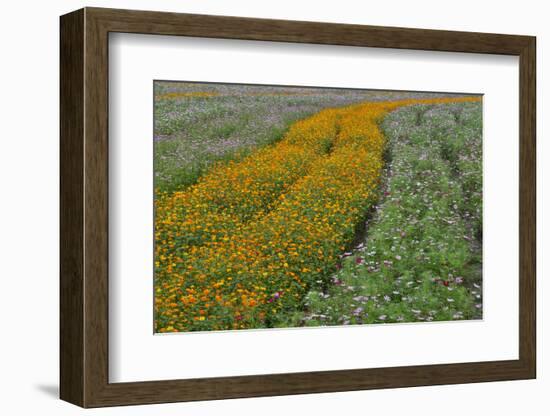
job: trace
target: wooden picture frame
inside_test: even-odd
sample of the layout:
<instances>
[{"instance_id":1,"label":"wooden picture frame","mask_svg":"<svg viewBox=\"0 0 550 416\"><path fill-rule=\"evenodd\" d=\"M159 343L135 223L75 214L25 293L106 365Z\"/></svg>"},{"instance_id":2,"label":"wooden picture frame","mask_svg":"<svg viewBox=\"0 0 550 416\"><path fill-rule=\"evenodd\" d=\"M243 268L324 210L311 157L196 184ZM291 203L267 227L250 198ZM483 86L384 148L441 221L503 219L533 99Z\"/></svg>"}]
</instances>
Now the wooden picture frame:
<instances>
[{"instance_id":1,"label":"wooden picture frame","mask_svg":"<svg viewBox=\"0 0 550 416\"><path fill-rule=\"evenodd\" d=\"M536 247L535 106L536 42L535 37L523 36L307 22L92 8L86 8L61 16L61 77L60 106L61 154L60 331L60 398L83 407L94 407L326 392L524 379L536 378L536 294L535 283ZM108 43L109 32L304 43L509 55L519 56L520 75L519 210L519 360L514 360L297 373L122 383L110 383L108 376Z\"/></svg>"}]
</instances>

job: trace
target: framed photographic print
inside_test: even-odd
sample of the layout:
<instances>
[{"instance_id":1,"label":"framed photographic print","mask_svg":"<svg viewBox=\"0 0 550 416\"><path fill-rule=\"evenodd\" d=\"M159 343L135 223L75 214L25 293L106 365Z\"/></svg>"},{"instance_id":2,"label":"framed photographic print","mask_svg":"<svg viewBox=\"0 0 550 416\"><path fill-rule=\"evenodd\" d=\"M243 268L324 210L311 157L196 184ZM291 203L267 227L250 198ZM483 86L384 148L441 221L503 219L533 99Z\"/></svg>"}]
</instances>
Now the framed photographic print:
<instances>
[{"instance_id":1,"label":"framed photographic print","mask_svg":"<svg viewBox=\"0 0 550 416\"><path fill-rule=\"evenodd\" d=\"M91 8L61 16L61 399L85 407L92 407L524 379L536 376L535 292L535 37Z\"/></svg>"}]
</instances>

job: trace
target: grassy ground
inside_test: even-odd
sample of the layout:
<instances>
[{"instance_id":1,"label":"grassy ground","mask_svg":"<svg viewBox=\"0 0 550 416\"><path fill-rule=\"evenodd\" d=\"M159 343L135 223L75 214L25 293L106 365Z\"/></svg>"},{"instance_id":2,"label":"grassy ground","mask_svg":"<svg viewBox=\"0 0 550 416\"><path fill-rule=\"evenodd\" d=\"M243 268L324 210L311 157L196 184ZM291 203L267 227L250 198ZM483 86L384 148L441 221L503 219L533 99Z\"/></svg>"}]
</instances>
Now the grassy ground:
<instances>
[{"instance_id":1,"label":"grassy ground","mask_svg":"<svg viewBox=\"0 0 550 416\"><path fill-rule=\"evenodd\" d=\"M363 101L371 101L428 96L424 94L400 92L277 87L166 82L155 82L154 162L155 176L155 188L160 191L171 192L182 189L196 182L199 177L216 163L239 159L260 147L274 143L282 137L292 123L328 107L338 107Z\"/></svg>"},{"instance_id":2,"label":"grassy ground","mask_svg":"<svg viewBox=\"0 0 550 416\"><path fill-rule=\"evenodd\" d=\"M366 224L366 238L343 256L329 284L322 282L307 296L305 304L306 313L297 313L288 319L295 325L328 325L473 319L480 318L482 313L481 293L482 185L482 128L481 103L465 103L441 106L413 106L398 110L387 117L382 125L388 140L386 183L382 189L379 205L370 220Z\"/></svg>"}]
</instances>

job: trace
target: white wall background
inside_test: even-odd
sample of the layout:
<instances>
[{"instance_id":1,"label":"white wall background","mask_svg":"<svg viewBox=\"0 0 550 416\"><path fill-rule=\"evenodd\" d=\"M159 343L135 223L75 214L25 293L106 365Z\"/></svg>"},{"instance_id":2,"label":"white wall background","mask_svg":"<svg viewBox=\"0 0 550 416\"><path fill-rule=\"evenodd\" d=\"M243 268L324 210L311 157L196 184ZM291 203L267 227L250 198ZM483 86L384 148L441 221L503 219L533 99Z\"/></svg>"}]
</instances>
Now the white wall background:
<instances>
[{"instance_id":1,"label":"white wall background","mask_svg":"<svg viewBox=\"0 0 550 416\"><path fill-rule=\"evenodd\" d=\"M547 393L550 387L550 361L546 359L544 350L549 333L542 330L549 312L543 303L550 298L543 278L549 263L543 259L545 243L550 236L549 223L543 222L542 213L548 206L547 194L542 191L549 171L541 166L550 161L550 146L545 143L542 125L545 101L550 100L545 62L550 53L550 34L544 2L529 0L520 2L463 0L456 2L394 0L389 2L279 0L275 1L229 0L225 2L213 0L158 0L82 1L54 0L47 2L21 0L17 2L4 2L0 16L2 58L1 63L0 113L1 117L0 178L3 199L0 208L0 266L3 292L0 301L0 317L3 331L0 346L0 408L4 414L41 414L72 415L85 411L58 400L58 123L59 51L58 16L82 6L96 6L286 19L537 35L538 39L538 259L539 353L538 380L312 395L117 408L87 411L88 414L117 415L159 415L168 414L191 415L233 414L248 415L313 414L364 413L423 415L514 414L547 415L550 404Z\"/></svg>"}]
</instances>

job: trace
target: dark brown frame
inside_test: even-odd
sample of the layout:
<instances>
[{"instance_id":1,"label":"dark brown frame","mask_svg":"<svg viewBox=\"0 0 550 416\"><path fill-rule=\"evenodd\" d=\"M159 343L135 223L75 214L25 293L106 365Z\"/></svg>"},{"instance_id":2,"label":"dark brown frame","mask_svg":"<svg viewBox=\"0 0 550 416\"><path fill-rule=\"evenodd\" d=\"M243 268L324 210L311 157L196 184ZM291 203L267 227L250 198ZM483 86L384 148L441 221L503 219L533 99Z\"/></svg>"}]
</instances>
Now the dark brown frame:
<instances>
[{"instance_id":1,"label":"dark brown frame","mask_svg":"<svg viewBox=\"0 0 550 416\"><path fill-rule=\"evenodd\" d=\"M535 174L536 38L527 36L444 31L231 17L92 8L86 8L61 16L61 81L60 102L61 158L60 327L60 395L62 399L83 407L91 407L295 394L508 380L536 378L536 282L535 269L536 179ZM108 373L108 37L109 32L117 32L357 46L511 55L520 56L520 129L519 133L520 177L519 195L520 199L519 336L519 359L515 360L281 374L123 383L109 383Z\"/></svg>"}]
</instances>

